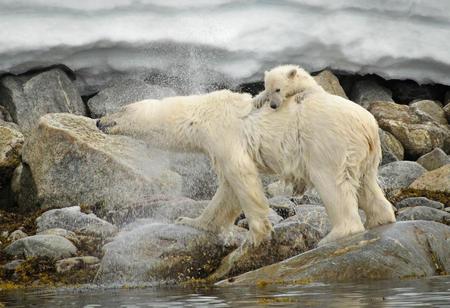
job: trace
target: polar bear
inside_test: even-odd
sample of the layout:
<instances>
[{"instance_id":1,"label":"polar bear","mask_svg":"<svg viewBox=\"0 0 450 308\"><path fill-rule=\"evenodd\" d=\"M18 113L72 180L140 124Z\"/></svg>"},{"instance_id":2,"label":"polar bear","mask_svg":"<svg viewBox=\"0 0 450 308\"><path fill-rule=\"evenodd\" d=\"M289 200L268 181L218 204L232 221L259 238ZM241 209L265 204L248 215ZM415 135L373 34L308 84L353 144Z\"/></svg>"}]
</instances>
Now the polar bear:
<instances>
[{"instance_id":1,"label":"polar bear","mask_svg":"<svg viewBox=\"0 0 450 308\"><path fill-rule=\"evenodd\" d=\"M232 226L237 217L243 210L249 222L249 240L256 246L271 235L272 227L268 219L269 206L264 194L259 173L277 174L280 178L301 186L305 184L316 188L324 203L332 225L332 230L319 245L365 230L357 211L359 206L367 213L366 225L370 227L395 221L393 210L377 183L377 168L381 158L381 151L377 123L371 114L353 102L327 93L304 71L298 68L296 72L298 94L292 95L282 91L292 79L282 81L277 92L282 96L277 111L265 106L255 110L251 96L224 90L202 95L168 98L161 100L146 100L129 105L120 111L102 118L98 122L98 127L106 133L128 135L143 139L159 147L171 150L203 152L209 155L219 180L218 190L204 212L197 218L179 218L179 223L214 232L223 232ZM265 93L274 101L273 91L270 85Z\"/></svg>"}]
</instances>

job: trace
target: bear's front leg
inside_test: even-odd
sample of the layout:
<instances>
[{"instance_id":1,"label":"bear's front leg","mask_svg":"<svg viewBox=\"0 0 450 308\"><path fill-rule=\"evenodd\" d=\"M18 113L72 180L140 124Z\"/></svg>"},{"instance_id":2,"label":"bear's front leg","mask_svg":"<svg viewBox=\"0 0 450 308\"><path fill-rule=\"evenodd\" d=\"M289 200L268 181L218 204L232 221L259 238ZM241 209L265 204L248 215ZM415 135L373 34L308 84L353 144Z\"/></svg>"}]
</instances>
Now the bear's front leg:
<instances>
[{"instance_id":1,"label":"bear's front leg","mask_svg":"<svg viewBox=\"0 0 450 308\"><path fill-rule=\"evenodd\" d=\"M252 105L255 106L253 107L258 109L260 108L268 101L268 97L266 93L266 91L262 91L252 99Z\"/></svg>"}]
</instances>

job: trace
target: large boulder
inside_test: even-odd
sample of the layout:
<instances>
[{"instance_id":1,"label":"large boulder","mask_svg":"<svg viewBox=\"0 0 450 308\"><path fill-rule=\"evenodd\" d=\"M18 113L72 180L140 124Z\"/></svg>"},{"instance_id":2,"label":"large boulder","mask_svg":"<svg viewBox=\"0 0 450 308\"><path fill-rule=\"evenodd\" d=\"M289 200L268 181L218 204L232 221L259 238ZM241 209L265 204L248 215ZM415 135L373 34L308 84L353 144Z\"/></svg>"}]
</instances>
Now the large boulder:
<instances>
[{"instance_id":1,"label":"large boulder","mask_svg":"<svg viewBox=\"0 0 450 308\"><path fill-rule=\"evenodd\" d=\"M379 179L381 187L386 190L390 190L406 188L412 183L419 177L426 172L426 169L416 162L408 161L397 161L382 166L379 170Z\"/></svg>"},{"instance_id":2,"label":"large boulder","mask_svg":"<svg viewBox=\"0 0 450 308\"><path fill-rule=\"evenodd\" d=\"M97 277L97 283L140 283L160 281L182 281L194 278L201 278L205 277L215 270L224 256L237 245L226 246L223 240L213 234L195 229L186 226L160 223L153 223L140 225L130 230L121 232L114 240L103 247L104 254Z\"/></svg>"},{"instance_id":3,"label":"large boulder","mask_svg":"<svg viewBox=\"0 0 450 308\"><path fill-rule=\"evenodd\" d=\"M447 164L450 164L450 158L444 151L439 148L435 148L435 149L428 153L420 157L417 161L420 164L429 171L434 170L443 166Z\"/></svg>"},{"instance_id":4,"label":"large boulder","mask_svg":"<svg viewBox=\"0 0 450 308\"><path fill-rule=\"evenodd\" d=\"M43 214L36 219L37 232L42 232L49 229L59 228L75 232L80 234L94 236L107 237L111 236L118 232L117 228L108 222L99 218L95 215L82 213L79 206L70 207L61 209L55 209L44 212Z\"/></svg>"},{"instance_id":5,"label":"large boulder","mask_svg":"<svg viewBox=\"0 0 450 308\"><path fill-rule=\"evenodd\" d=\"M370 230L312 250L275 264L264 267L218 283L219 286L238 285L272 284L283 283L301 284L313 282L341 282L362 281L386 279L419 278L440 275L444 275L450 271L450 246L447 241L450 236L450 227L439 223L426 221L412 221L410 222L402 222L381 226Z\"/></svg>"},{"instance_id":6,"label":"large boulder","mask_svg":"<svg viewBox=\"0 0 450 308\"><path fill-rule=\"evenodd\" d=\"M410 186L410 188L415 189L424 190L434 192L443 192L450 195L450 163L439 168L432 171L428 171L414 181Z\"/></svg>"},{"instance_id":7,"label":"large boulder","mask_svg":"<svg viewBox=\"0 0 450 308\"><path fill-rule=\"evenodd\" d=\"M390 133L379 129L379 134L381 143L382 155L382 159L381 166L394 161L403 160L404 156L404 149L401 143Z\"/></svg>"},{"instance_id":8,"label":"large boulder","mask_svg":"<svg viewBox=\"0 0 450 308\"><path fill-rule=\"evenodd\" d=\"M447 124L447 120L446 117L445 112L441 106L439 105L441 104L431 100L421 100L411 103L410 106L418 113L422 113L429 117L434 121L441 124Z\"/></svg>"},{"instance_id":9,"label":"large boulder","mask_svg":"<svg viewBox=\"0 0 450 308\"><path fill-rule=\"evenodd\" d=\"M160 99L166 97L175 96L176 92L172 89L155 85L151 85L141 80L135 79L128 79L117 83L115 83L108 87L102 90L96 95L90 99L87 103L89 109L92 117L99 118L107 114L115 112L125 105L146 99Z\"/></svg>"},{"instance_id":10,"label":"large boulder","mask_svg":"<svg viewBox=\"0 0 450 308\"><path fill-rule=\"evenodd\" d=\"M24 137L21 132L20 132L9 125L6 122L0 121L0 188L10 180L15 169L20 163L22 147L24 142Z\"/></svg>"},{"instance_id":11,"label":"large boulder","mask_svg":"<svg viewBox=\"0 0 450 308\"><path fill-rule=\"evenodd\" d=\"M164 154L157 150L149 148L143 143L127 137L106 135L97 129L94 120L85 117L68 114L49 114L41 118L38 129L30 137L25 144L23 150L23 161L29 166L36 188L39 202L43 208L55 207L59 208L77 205L94 205L109 208L118 208L125 207L134 202L140 202L143 198L157 194L169 193L173 195L181 194L181 179L179 175L168 170L168 162Z\"/></svg>"},{"instance_id":12,"label":"large boulder","mask_svg":"<svg viewBox=\"0 0 450 308\"><path fill-rule=\"evenodd\" d=\"M344 98L348 98L340 83L338 79L332 72L328 70L324 70L314 77L315 81L326 91L331 94L340 96Z\"/></svg>"},{"instance_id":13,"label":"large boulder","mask_svg":"<svg viewBox=\"0 0 450 308\"><path fill-rule=\"evenodd\" d=\"M77 248L70 241L63 237L55 235L34 235L17 240L5 248L5 252L9 255L28 258L33 257L48 257L54 259L60 259L70 257L76 254Z\"/></svg>"},{"instance_id":14,"label":"large boulder","mask_svg":"<svg viewBox=\"0 0 450 308\"><path fill-rule=\"evenodd\" d=\"M11 115L13 119L21 128L25 134L29 134L37 125L39 118L47 113L64 112L82 115L86 115L86 108L77 89L63 70L59 69L53 69L34 75L29 75L17 76L7 75L0 79L0 98L1 102L6 108Z\"/></svg>"},{"instance_id":15,"label":"large boulder","mask_svg":"<svg viewBox=\"0 0 450 308\"><path fill-rule=\"evenodd\" d=\"M399 221L416 220L420 220L433 221L442 223L446 224L450 224L450 214L444 211L436 209L426 206L416 206L401 210L398 214L397 219Z\"/></svg>"},{"instance_id":16,"label":"large boulder","mask_svg":"<svg viewBox=\"0 0 450 308\"><path fill-rule=\"evenodd\" d=\"M365 108L367 108L371 102L376 101L380 101L393 102L392 97L392 92L388 89L378 84L375 80L368 79L366 80L357 81L353 86L350 96L351 100Z\"/></svg>"}]
</instances>

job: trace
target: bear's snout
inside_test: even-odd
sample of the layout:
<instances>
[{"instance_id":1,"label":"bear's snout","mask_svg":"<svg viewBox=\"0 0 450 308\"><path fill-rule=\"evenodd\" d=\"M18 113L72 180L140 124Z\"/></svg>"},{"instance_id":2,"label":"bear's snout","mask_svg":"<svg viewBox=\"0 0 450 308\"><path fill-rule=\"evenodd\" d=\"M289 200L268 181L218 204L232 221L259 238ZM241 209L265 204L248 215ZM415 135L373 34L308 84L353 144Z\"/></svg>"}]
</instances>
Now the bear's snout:
<instances>
[{"instance_id":1,"label":"bear's snout","mask_svg":"<svg viewBox=\"0 0 450 308\"><path fill-rule=\"evenodd\" d=\"M277 109L278 108L278 104L276 102L272 101L271 100L270 107L273 109Z\"/></svg>"}]
</instances>

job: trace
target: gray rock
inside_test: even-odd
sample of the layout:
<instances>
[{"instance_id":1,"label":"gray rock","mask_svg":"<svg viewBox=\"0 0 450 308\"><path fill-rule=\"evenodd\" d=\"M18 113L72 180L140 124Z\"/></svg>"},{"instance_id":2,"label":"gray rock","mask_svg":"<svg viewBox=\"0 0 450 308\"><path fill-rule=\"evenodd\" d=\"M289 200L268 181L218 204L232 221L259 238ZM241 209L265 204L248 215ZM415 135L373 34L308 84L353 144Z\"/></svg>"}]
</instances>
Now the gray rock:
<instances>
[{"instance_id":1,"label":"gray rock","mask_svg":"<svg viewBox=\"0 0 450 308\"><path fill-rule=\"evenodd\" d=\"M438 192L442 193L450 194L450 163L432 171L428 171L415 180L409 187L413 189L423 190L431 192Z\"/></svg>"},{"instance_id":2,"label":"gray rock","mask_svg":"<svg viewBox=\"0 0 450 308\"><path fill-rule=\"evenodd\" d=\"M41 232L48 229L59 228L75 232L80 234L103 237L108 237L113 235L118 232L117 228L108 222L103 220L92 214L86 214L81 212L79 206L70 207L61 209L55 209L44 212L43 214L36 219L37 232Z\"/></svg>"},{"instance_id":3,"label":"gray rock","mask_svg":"<svg viewBox=\"0 0 450 308\"><path fill-rule=\"evenodd\" d=\"M74 270L78 270L82 268L88 268L95 269L100 262L100 261L97 257L89 256L84 256L80 257L75 257L58 260L55 265L57 273L62 273L69 272Z\"/></svg>"},{"instance_id":4,"label":"gray rock","mask_svg":"<svg viewBox=\"0 0 450 308\"><path fill-rule=\"evenodd\" d=\"M448 155L442 150L439 148L435 148L435 149L428 153L420 157L417 161L420 164L426 169L429 171L437 169L445 165L450 163L450 159Z\"/></svg>"},{"instance_id":5,"label":"gray rock","mask_svg":"<svg viewBox=\"0 0 450 308\"><path fill-rule=\"evenodd\" d=\"M13 120L11 116L5 107L1 105L1 101L0 103L0 123L1 121L8 122L12 122Z\"/></svg>"},{"instance_id":6,"label":"gray rock","mask_svg":"<svg viewBox=\"0 0 450 308\"><path fill-rule=\"evenodd\" d=\"M31 76L17 76L7 75L0 79L0 96L4 105L11 115L13 119L21 128L27 136L36 126L40 117L48 113L65 112L82 115L86 115L86 109L84 104L78 91L66 74L66 73L59 69L54 69Z\"/></svg>"},{"instance_id":7,"label":"gray rock","mask_svg":"<svg viewBox=\"0 0 450 308\"><path fill-rule=\"evenodd\" d=\"M340 96L344 98L348 98L345 92L340 84L338 79L332 72L328 70L324 70L317 75L313 77L318 84L326 91L331 94Z\"/></svg>"},{"instance_id":8,"label":"gray rock","mask_svg":"<svg viewBox=\"0 0 450 308\"><path fill-rule=\"evenodd\" d=\"M323 205L323 203L319 195L315 189L309 189L300 197L294 197L292 198L293 202L297 205L304 204L310 204Z\"/></svg>"},{"instance_id":9,"label":"gray rock","mask_svg":"<svg viewBox=\"0 0 450 308\"><path fill-rule=\"evenodd\" d=\"M23 160L29 167L36 186L39 202L43 208L83 205L111 208L121 208L133 203L142 201L147 196L169 193L174 196L181 193L181 177L169 169L166 154L158 150L148 148L146 144L128 137L107 135L98 130L94 120L85 117L68 114L50 114L41 118L38 129L32 134L25 144L23 150Z\"/></svg>"},{"instance_id":10,"label":"gray rock","mask_svg":"<svg viewBox=\"0 0 450 308\"><path fill-rule=\"evenodd\" d=\"M419 164L415 162L407 161L397 161L385 165L380 168L379 173L379 179L382 189L389 190L406 188L412 183L419 177L427 171Z\"/></svg>"},{"instance_id":11,"label":"gray rock","mask_svg":"<svg viewBox=\"0 0 450 308\"><path fill-rule=\"evenodd\" d=\"M73 243L78 246L78 245L80 242L79 238L77 236L74 232L66 230L67 229L57 228L52 228L50 229L46 229L42 231L38 231L37 234L38 235L55 235L63 237L69 240Z\"/></svg>"},{"instance_id":12,"label":"gray rock","mask_svg":"<svg viewBox=\"0 0 450 308\"><path fill-rule=\"evenodd\" d=\"M285 219L287 218L295 215L295 204L291 199L286 197L278 196L279 197L274 197L268 200L269 204L270 207L280 216Z\"/></svg>"},{"instance_id":13,"label":"gray rock","mask_svg":"<svg viewBox=\"0 0 450 308\"><path fill-rule=\"evenodd\" d=\"M26 233L19 229L12 232L8 237L8 241L13 242L26 237L29 236Z\"/></svg>"},{"instance_id":14,"label":"gray rock","mask_svg":"<svg viewBox=\"0 0 450 308\"><path fill-rule=\"evenodd\" d=\"M146 99L162 99L160 98L175 96L176 92L172 89L155 85L151 85L141 80L135 79L128 79L118 83L114 84L102 90L96 95L90 99L87 104L93 118L99 118L107 114L118 111L122 107L128 104Z\"/></svg>"},{"instance_id":15,"label":"gray rock","mask_svg":"<svg viewBox=\"0 0 450 308\"><path fill-rule=\"evenodd\" d=\"M278 215L276 211L272 209L270 209L269 213L268 218L272 225L275 225L282 221L283 219L284 218L279 215ZM248 229L249 227L247 218L243 218L245 219L241 219L238 223L237 226L243 228Z\"/></svg>"},{"instance_id":16,"label":"gray rock","mask_svg":"<svg viewBox=\"0 0 450 308\"><path fill-rule=\"evenodd\" d=\"M401 210L398 214L397 219L399 221L416 220L420 220L433 221L442 223L446 224L450 224L450 214L444 211L433 208L426 206L416 206Z\"/></svg>"},{"instance_id":17,"label":"gray rock","mask_svg":"<svg viewBox=\"0 0 450 308\"><path fill-rule=\"evenodd\" d=\"M398 209L410 207L423 206L441 210L443 210L445 205L440 202L434 201L424 197L409 197L411 198L406 198L397 203L396 206Z\"/></svg>"},{"instance_id":18,"label":"gray rock","mask_svg":"<svg viewBox=\"0 0 450 308\"><path fill-rule=\"evenodd\" d=\"M446 104L443 108L446 118L448 123L450 123L450 102Z\"/></svg>"},{"instance_id":19,"label":"gray rock","mask_svg":"<svg viewBox=\"0 0 450 308\"><path fill-rule=\"evenodd\" d=\"M195 229L186 226L160 223L155 223L140 226L130 231L122 231L114 240L103 247L105 253L100 266L96 281L102 283L138 283L158 281L181 281L193 278L201 278L205 277L215 270L224 256L236 246L227 247L222 239L213 234Z\"/></svg>"},{"instance_id":20,"label":"gray rock","mask_svg":"<svg viewBox=\"0 0 450 308\"><path fill-rule=\"evenodd\" d=\"M293 188L291 185L287 185L282 181L275 181L277 182L270 183L267 187L267 195L268 193L269 197L283 196L292 196L293 194Z\"/></svg>"},{"instance_id":21,"label":"gray rock","mask_svg":"<svg viewBox=\"0 0 450 308\"><path fill-rule=\"evenodd\" d=\"M350 99L356 103L366 108L368 107L370 103L374 101L378 101L393 102L392 96L392 92L388 89L378 84L376 81L368 79L369 80L364 80L358 81L353 85L352 90L350 95Z\"/></svg>"},{"instance_id":22,"label":"gray rock","mask_svg":"<svg viewBox=\"0 0 450 308\"><path fill-rule=\"evenodd\" d=\"M60 236L50 235L34 235L16 241L5 248L5 252L9 255L16 256L24 256L25 258L36 257L48 257L54 259L60 259L72 256L76 254L77 248L68 240Z\"/></svg>"},{"instance_id":23,"label":"gray rock","mask_svg":"<svg viewBox=\"0 0 450 308\"><path fill-rule=\"evenodd\" d=\"M11 272L13 272L26 260L19 259L18 260L14 260L7 263L2 267L3 270Z\"/></svg>"},{"instance_id":24,"label":"gray rock","mask_svg":"<svg viewBox=\"0 0 450 308\"><path fill-rule=\"evenodd\" d=\"M24 141L24 137L21 132L20 132L4 122L0 122L0 187L10 181L14 170L20 163L21 157L22 148Z\"/></svg>"},{"instance_id":25,"label":"gray rock","mask_svg":"<svg viewBox=\"0 0 450 308\"><path fill-rule=\"evenodd\" d=\"M12 176L11 183L11 189L14 194L15 199L16 203L20 209L24 212L34 211L39 208L39 202L37 194L37 188L28 165L21 163L14 171Z\"/></svg>"},{"instance_id":26,"label":"gray rock","mask_svg":"<svg viewBox=\"0 0 450 308\"><path fill-rule=\"evenodd\" d=\"M434 101L430 100L420 100L409 105L417 112L422 113L423 113L428 116L434 121L441 124L447 124L447 122L445 112L439 104Z\"/></svg>"},{"instance_id":27,"label":"gray rock","mask_svg":"<svg viewBox=\"0 0 450 308\"><path fill-rule=\"evenodd\" d=\"M301 254L275 264L270 265L218 283L217 286L268 284L301 284L315 282L339 282L366 281L386 279L403 279L420 278L447 274L450 269L450 246L448 240L450 236L450 227L439 223L426 221L415 221L413 222L402 222L381 226L370 230Z\"/></svg>"},{"instance_id":28,"label":"gray rock","mask_svg":"<svg viewBox=\"0 0 450 308\"><path fill-rule=\"evenodd\" d=\"M402 145L391 133L383 131L382 129L379 129L379 134L381 143L382 155L382 159L381 166L391 162L396 161L403 160L404 156L404 149Z\"/></svg>"}]
</instances>

